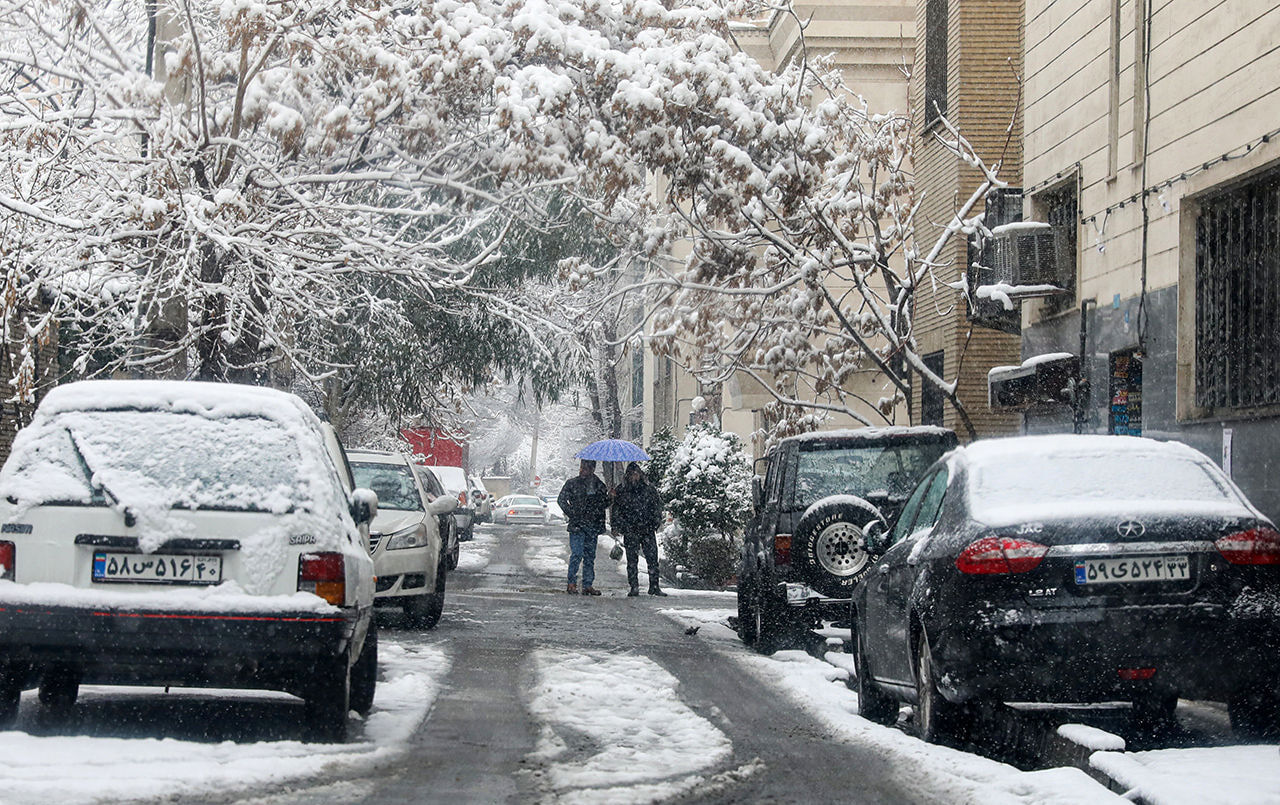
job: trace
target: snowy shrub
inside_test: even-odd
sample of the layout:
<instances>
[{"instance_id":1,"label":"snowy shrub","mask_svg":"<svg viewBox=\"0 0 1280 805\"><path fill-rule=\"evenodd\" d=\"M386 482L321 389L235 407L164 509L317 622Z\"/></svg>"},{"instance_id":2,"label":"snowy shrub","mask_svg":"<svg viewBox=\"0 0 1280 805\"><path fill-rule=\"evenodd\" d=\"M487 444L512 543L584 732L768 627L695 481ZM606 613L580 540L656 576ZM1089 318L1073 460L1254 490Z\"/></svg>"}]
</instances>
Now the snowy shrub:
<instances>
[{"instance_id":1,"label":"snowy shrub","mask_svg":"<svg viewBox=\"0 0 1280 805\"><path fill-rule=\"evenodd\" d=\"M683 565L705 581L717 586L726 583L735 573L740 534L751 509L751 466L741 439L735 434L723 433L709 425L691 426L672 454L660 487L666 506L679 527L668 532L664 547L672 562Z\"/></svg>"},{"instance_id":2,"label":"snowy shrub","mask_svg":"<svg viewBox=\"0 0 1280 805\"><path fill-rule=\"evenodd\" d=\"M649 480L658 487L665 506L666 500L663 490L665 478L677 446L677 442L669 426L656 431L653 435L647 449L650 459L646 470Z\"/></svg>"}]
</instances>

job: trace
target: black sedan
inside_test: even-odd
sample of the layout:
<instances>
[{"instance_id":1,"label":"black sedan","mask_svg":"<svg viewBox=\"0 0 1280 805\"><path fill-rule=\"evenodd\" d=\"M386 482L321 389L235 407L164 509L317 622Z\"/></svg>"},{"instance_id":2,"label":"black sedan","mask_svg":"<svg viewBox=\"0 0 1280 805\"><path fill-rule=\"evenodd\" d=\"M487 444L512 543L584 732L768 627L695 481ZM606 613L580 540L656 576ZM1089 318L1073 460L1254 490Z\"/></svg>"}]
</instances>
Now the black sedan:
<instances>
[{"instance_id":1,"label":"black sedan","mask_svg":"<svg viewBox=\"0 0 1280 805\"><path fill-rule=\"evenodd\" d=\"M1227 701L1233 727L1246 734L1266 736L1280 727L1280 533L1212 462L1187 446L1119 436L1041 436L990 440L952 451L926 472L884 540L885 553L855 591L852 605L857 683L863 716L887 724L897 717L899 700L913 703L919 732L926 740L947 742L963 737L978 715L1002 702L1132 702L1133 719L1147 729L1171 722L1178 696Z\"/></svg>"}]
</instances>

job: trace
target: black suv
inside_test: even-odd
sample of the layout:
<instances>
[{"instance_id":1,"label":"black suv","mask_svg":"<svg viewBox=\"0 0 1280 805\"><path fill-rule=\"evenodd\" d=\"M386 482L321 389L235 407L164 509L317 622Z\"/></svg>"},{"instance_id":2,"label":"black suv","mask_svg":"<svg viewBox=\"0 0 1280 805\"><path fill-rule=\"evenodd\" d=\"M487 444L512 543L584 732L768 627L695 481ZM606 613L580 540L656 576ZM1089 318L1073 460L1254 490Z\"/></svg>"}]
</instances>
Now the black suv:
<instances>
[{"instance_id":1,"label":"black suv","mask_svg":"<svg viewBox=\"0 0 1280 805\"><path fill-rule=\"evenodd\" d=\"M820 625L821 619L846 620L853 587L873 565L875 557L867 552L867 534L892 522L923 472L958 442L953 431L935 427L889 427L813 433L782 439L767 456L767 470L762 481L757 475L754 486L755 510L745 535L738 589L738 621L741 640L766 654L793 643L805 630Z\"/></svg>"}]
</instances>

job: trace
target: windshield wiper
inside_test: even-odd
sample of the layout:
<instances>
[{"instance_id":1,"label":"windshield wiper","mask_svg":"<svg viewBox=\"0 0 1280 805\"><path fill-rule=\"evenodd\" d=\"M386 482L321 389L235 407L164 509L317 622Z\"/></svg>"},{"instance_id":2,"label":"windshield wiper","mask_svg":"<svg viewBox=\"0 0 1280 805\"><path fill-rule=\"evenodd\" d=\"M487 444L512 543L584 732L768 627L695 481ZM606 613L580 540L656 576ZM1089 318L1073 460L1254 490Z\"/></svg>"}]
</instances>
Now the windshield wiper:
<instances>
[{"instance_id":1,"label":"windshield wiper","mask_svg":"<svg viewBox=\"0 0 1280 805\"><path fill-rule=\"evenodd\" d=\"M91 489L95 487L102 490L113 502L118 507L122 507L126 527L132 527L136 522L136 517L131 508L123 505L121 500L98 475L89 463L74 434L69 427L64 427L83 472L90 485Z\"/></svg>"}]
</instances>

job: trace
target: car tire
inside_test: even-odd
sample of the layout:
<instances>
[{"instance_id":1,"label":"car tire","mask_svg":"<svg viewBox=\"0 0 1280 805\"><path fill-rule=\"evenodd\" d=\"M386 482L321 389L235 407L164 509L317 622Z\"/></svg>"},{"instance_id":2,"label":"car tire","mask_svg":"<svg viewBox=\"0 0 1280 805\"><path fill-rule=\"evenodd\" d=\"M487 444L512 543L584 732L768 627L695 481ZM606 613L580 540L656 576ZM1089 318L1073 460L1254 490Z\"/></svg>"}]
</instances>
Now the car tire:
<instances>
[{"instance_id":1,"label":"car tire","mask_svg":"<svg viewBox=\"0 0 1280 805\"><path fill-rule=\"evenodd\" d=\"M777 651L795 647L797 643L796 636L797 630L785 605L775 601L764 591L758 589L753 597L755 603L753 607L755 639L754 647L760 654L771 655Z\"/></svg>"},{"instance_id":2,"label":"car tire","mask_svg":"<svg viewBox=\"0 0 1280 805\"><path fill-rule=\"evenodd\" d=\"M754 585L744 578L739 583L737 592L738 632L741 640L747 647L754 647L758 637L757 624L754 611L753 596Z\"/></svg>"},{"instance_id":3,"label":"car tire","mask_svg":"<svg viewBox=\"0 0 1280 805\"><path fill-rule=\"evenodd\" d=\"M875 564L876 557L867 550L866 535L872 523L884 528L884 520L878 509L867 501L850 496L838 496L817 501L805 511L794 530L791 548L792 563L802 581L823 595L834 598L849 598L855 585Z\"/></svg>"},{"instance_id":4,"label":"car tire","mask_svg":"<svg viewBox=\"0 0 1280 805\"><path fill-rule=\"evenodd\" d=\"M1233 733L1242 738L1249 739L1272 739L1280 737L1280 692L1269 692L1264 690L1237 694L1231 697L1228 702L1228 711Z\"/></svg>"},{"instance_id":5,"label":"car tire","mask_svg":"<svg viewBox=\"0 0 1280 805\"><path fill-rule=\"evenodd\" d=\"M348 654L345 650L340 656L330 661L318 664L315 671L316 678L304 698L304 722L309 740L325 743L339 743L347 740L348 718L351 701L351 670L348 660Z\"/></svg>"},{"instance_id":6,"label":"car tire","mask_svg":"<svg viewBox=\"0 0 1280 805\"><path fill-rule=\"evenodd\" d=\"M956 746L966 738L973 725L972 709L963 705L952 703L943 697L938 687L937 673L927 635L921 628L916 640L915 669L917 700L914 713L918 737L927 742L952 746Z\"/></svg>"},{"instance_id":7,"label":"car tire","mask_svg":"<svg viewBox=\"0 0 1280 805\"><path fill-rule=\"evenodd\" d=\"M896 723L900 709L898 700L877 687L872 680L863 639L855 625L854 653L855 678L847 683L859 696L859 714L864 718L878 724L890 726Z\"/></svg>"},{"instance_id":8,"label":"car tire","mask_svg":"<svg viewBox=\"0 0 1280 805\"><path fill-rule=\"evenodd\" d=\"M57 718L64 718L72 712L78 697L80 675L75 669L63 666L53 666L46 670L40 682L38 696L48 715Z\"/></svg>"},{"instance_id":9,"label":"car tire","mask_svg":"<svg viewBox=\"0 0 1280 805\"><path fill-rule=\"evenodd\" d=\"M442 615L444 605L447 576L446 563L442 561L438 566L435 584L433 592L415 598L405 605L405 614L411 627L423 629L433 629L438 623Z\"/></svg>"},{"instance_id":10,"label":"car tire","mask_svg":"<svg viewBox=\"0 0 1280 805\"><path fill-rule=\"evenodd\" d=\"M447 564L447 569L450 571L455 570L458 566L460 558L460 544L455 543L452 550L449 552Z\"/></svg>"},{"instance_id":11,"label":"car tire","mask_svg":"<svg viewBox=\"0 0 1280 805\"><path fill-rule=\"evenodd\" d=\"M352 668L350 688L350 708L358 713L363 717L368 715L373 704L377 680L378 634L376 621L371 617L370 622L360 654Z\"/></svg>"}]
</instances>

